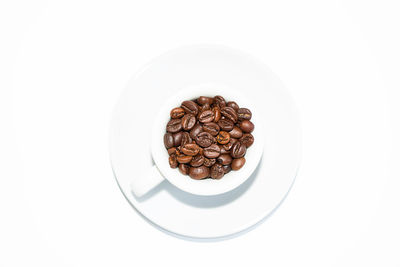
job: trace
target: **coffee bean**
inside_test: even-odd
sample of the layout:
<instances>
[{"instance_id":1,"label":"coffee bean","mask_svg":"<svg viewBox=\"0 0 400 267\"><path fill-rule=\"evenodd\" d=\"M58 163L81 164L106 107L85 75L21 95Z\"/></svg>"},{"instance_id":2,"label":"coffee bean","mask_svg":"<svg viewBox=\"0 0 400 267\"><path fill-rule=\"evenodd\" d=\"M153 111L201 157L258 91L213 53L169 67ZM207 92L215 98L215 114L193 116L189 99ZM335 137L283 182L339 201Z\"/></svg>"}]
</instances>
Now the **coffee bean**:
<instances>
[{"instance_id":1,"label":"coffee bean","mask_svg":"<svg viewBox=\"0 0 400 267\"><path fill-rule=\"evenodd\" d=\"M184 155L186 154L182 154L178 156L177 157L177 161L180 163L188 163L192 160L192 156Z\"/></svg>"},{"instance_id":2,"label":"coffee bean","mask_svg":"<svg viewBox=\"0 0 400 267\"><path fill-rule=\"evenodd\" d=\"M164 134L164 144L167 149L171 148L172 146L173 148L174 142L173 135L171 133L168 133Z\"/></svg>"},{"instance_id":3,"label":"coffee bean","mask_svg":"<svg viewBox=\"0 0 400 267\"><path fill-rule=\"evenodd\" d=\"M236 138L237 138L237 139L242 137L243 136L243 132L242 131L239 127L235 126L234 126L232 130L229 133L231 137Z\"/></svg>"},{"instance_id":4,"label":"coffee bean","mask_svg":"<svg viewBox=\"0 0 400 267\"><path fill-rule=\"evenodd\" d=\"M202 106L199 106L199 110L196 118L197 118L198 121L202 112L207 110L211 110L211 107L207 104L206 104Z\"/></svg>"},{"instance_id":5,"label":"coffee bean","mask_svg":"<svg viewBox=\"0 0 400 267\"><path fill-rule=\"evenodd\" d=\"M223 148L228 151L231 149L235 142L237 142L237 139L233 138L230 138L229 142L226 144L222 145Z\"/></svg>"},{"instance_id":6,"label":"coffee bean","mask_svg":"<svg viewBox=\"0 0 400 267\"><path fill-rule=\"evenodd\" d=\"M195 141L198 145L204 148L204 147L208 147L215 142L215 139L210 133L206 132L201 132L196 136Z\"/></svg>"},{"instance_id":7,"label":"coffee bean","mask_svg":"<svg viewBox=\"0 0 400 267\"><path fill-rule=\"evenodd\" d=\"M224 175L225 173L222 165L217 163L218 164L215 164L211 167L210 172L211 178L216 179L221 179Z\"/></svg>"},{"instance_id":8,"label":"coffee bean","mask_svg":"<svg viewBox=\"0 0 400 267\"><path fill-rule=\"evenodd\" d=\"M236 170L234 171L241 169L244 165L246 161L244 157L240 157L242 158L237 158L233 160L231 166L232 170Z\"/></svg>"},{"instance_id":9,"label":"coffee bean","mask_svg":"<svg viewBox=\"0 0 400 267\"><path fill-rule=\"evenodd\" d=\"M203 155L197 154L199 155L194 156L190 162L190 165L194 167L198 167L202 165L203 165L205 159Z\"/></svg>"},{"instance_id":10,"label":"coffee bean","mask_svg":"<svg viewBox=\"0 0 400 267\"><path fill-rule=\"evenodd\" d=\"M196 119L194 115L190 114L187 114L183 116L182 121L182 125L183 129L187 131L193 128L196 123Z\"/></svg>"},{"instance_id":11,"label":"coffee bean","mask_svg":"<svg viewBox=\"0 0 400 267\"><path fill-rule=\"evenodd\" d=\"M220 129L220 128L217 123L213 122L208 122L210 123L205 123L202 128L203 128L203 131L207 132L214 136L215 136L219 133Z\"/></svg>"},{"instance_id":12,"label":"coffee bean","mask_svg":"<svg viewBox=\"0 0 400 267\"><path fill-rule=\"evenodd\" d=\"M233 101L229 101L228 103L227 101L227 106L232 108L236 111L238 111L239 107L237 103Z\"/></svg>"},{"instance_id":13,"label":"coffee bean","mask_svg":"<svg viewBox=\"0 0 400 267\"><path fill-rule=\"evenodd\" d=\"M219 145L220 149L220 153L223 154L230 154L230 151L229 150L225 150L224 145Z\"/></svg>"},{"instance_id":14,"label":"coffee bean","mask_svg":"<svg viewBox=\"0 0 400 267\"><path fill-rule=\"evenodd\" d=\"M226 106L226 104L225 99L221 96L215 96L214 98L214 102L216 106L217 106L221 109Z\"/></svg>"},{"instance_id":15,"label":"coffee bean","mask_svg":"<svg viewBox=\"0 0 400 267\"><path fill-rule=\"evenodd\" d=\"M204 157L204 161L203 165L207 167L210 167L216 163L216 159L214 158L211 159L209 158Z\"/></svg>"},{"instance_id":16,"label":"coffee bean","mask_svg":"<svg viewBox=\"0 0 400 267\"><path fill-rule=\"evenodd\" d=\"M223 169L225 174L229 173L232 169L231 170L231 165L223 165Z\"/></svg>"},{"instance_id":17,"label":"coffee bean","mask_svg":"<svg viewBox=\"0 0 400 267\"><path fill-rule=\"evenodd\" d=\"M252 134L248 133L246 134L244 134L241 139L240 137L240 142L244 144L246 147L247 148L251 146L254 142L254 138Z\"/></svg>"},{"instance_id":18,"label":"coffee bean","mask_svg":"<svg viewBox=\"0 0 400 267\"><path fill-rule=\"evenodd\" d=\"M185 112L193 115L197 115L199 110L198 106L197 105L194 101L188 100L183 102L182 102L181 106L185 111Z\"/></svg>"},{"instance_id":19,"label":"coffee bean","mask_svg":"<svg viewBox=\"0 0 400 267\"><path fill-rule=\"evenodd\" d=\"M213 98L204 96L200 96L197 100L197 103L200 105L208 104L209 105L213 104L214 101Z\"/></svg>"},{"instance_id":20,"label":"coffee bean","mask_svg":"<svg viewBox=\"0 0 400 267\"><path fill-rule=\"evenodd\" d=\"M220 148L217 144L213 144L208 147L204 148L204 152L203 152L205 157L212 158L217 158L220 154Z\"/></svg>"},{"instance_id":21,"label":"coffee bean","mask_svg":"<svg viewBox=\"0 0 400 267\"><path fill-rule=\"evenodd\" d=\"M213 111L209 110L205 110L201 112L199 116L199 121L202 123L208 123L213 121L214 119L214 115Z\"/></svg>"},{"instance_id":22,"label":"coffee bean","mask_svg":"<svg viewBox=\"0 0 400 267\"><path fill-rule=\"evenodd\" d=\"M226 118L230 120L235 123L237 122L238 118L238 116L235 110L231 107L227 107L229 106L222 108L221 111L222 115Z\"/></svg>"},{"instance_id":23,"label":"coffee bean","mask_svg":"<svg viewBox=\"0 0 400 267\"><path fill-rule=\"evenodd\" d=\"M201 167L191 167L189 170L189 176L194 179L198 180L206 178L210 175L210 170L209 168L204 166L199 166Z\"/></svg>"},{"instance_id":24,"label":"coffee bean","mask_svg":"<svg viewBox=\"0 0 400 267\"><path fill-rule=\"evenodd\" d=\"M240 124L240 128L243 132L250 133L254 130L254 125L251 121L247 120L242 120Z\"/></svg>"},{"instance_id":25,"label":"coffee bean","mask_svg":"<svg viewBox=\"0 0 400 267\"><path fill-rule=\"evenodd\" d=\"M195 139L198 134L203 131L203 129L202 125L198 124L197 124L191 129L190 133L190 137L193 139Z\"/></svg>"},{"instance_id":26,"label":"coffee bean","mask_svg":"<svg viewBox=\"0 0 400 267\"><path fill-rule=\"evenodd\" d=\"M236 142L231 149L231 151L230 155L234 158L239 158L243 157L246 153L246 146L240 142Z\"/></svg>"},{"instance_id":27,"label":"coffee bean","mask_svg":"<svg viewBox=\"0 0 400 267\"><path fill-rule=\"evenodd\" d=\"M176 148L174 147L172 147L167 150L168 151L168 155L176 154Z\"/></svg>"},{"instance_id":28,"label":"coffee bean","mask_svg":"<svg viewBox=\"0 0 400 267\"><path fill-rule=\"evenodd\" d=\"M203 148L199 146L199 153L197 154L204 156L204 149ZM193 141L194 143L196 142L194 141Z\"/></svg>"},{"instance_id":29,"label":"coffee bean","mask_svg":"<svg viewBox=\"0 0 400 267\"><path fill-rule=\"evenodd\" d=\"M173 135L174 142L174 146L177 147L181 145L182 139L184 132L180 131L181 132L178 132L174 134Z\"/></svg>"},{"instance_id":30,"label":"coffee bean","mask_svg":"<svg viewBox=\"0 0 400 267\"><path fill-rule=\"evenodd\" d=\"M184 109L180 107L175 107L177 108L172 109L170 113L170 117L173 119L175 119L183 117L185 113L185 110Z\"/></svg>"},{"instance_id":31,"label":"coffee bean","mask_svg":"<svg viewBox=\"0 0 400 267\"><path fill-rule=\"evenodd\" d=\"M200 106L198 115L197 115L199 119L201 113L204 111L208 110L212 110L211 109L210 105L206 104L205 104L201 106Z\"/></svg>"},{"instance_id":32,"label":"coffee bean","mask_svg":"<svg viewBox=\"0 0 400 267\"><path fill-rule=\"evenodd\" d=\"M200 105L202 111L207 110L211 110L211 108L210 104L206 103L202 105Z\"/></svg>"},{"instance_id":33,"label":"coffee bean","mask_svg":"<svg viewBox=\"0 0 400 267\"><path fill-rule=\"evenodd\" d=\"M233 129L234 125L234 124L231 120L225 119L220 119L218 122L218 124L221 130L227 131L231 131Z\"/></svg>"},{"instance_id":34,"label":"coffee bean","mask_svg":"<svg viewBox=\"0 0 400 267\"><path fill-rule=\"evenodd\" d=\"M179 171L184 175L188 175L190 167L188 165L184 164L180 164L179 167Z\"/></svg>"},{"instance_id":35,"label":"coffee bean","mask_svg":"<svg viewBox=\"0 0 400 267\"><path fill-rule=\"evenodd\" d=\"M219 107L213 107L212 111L214 112L214 122L218 122L221 118L221 112Z\"/></svg>"},{"instance_id":36,"label":"coffee bean","mask_svg":"<svg viewBox=\"0 0 400 267\"><path fill-rule=\"evenodd\" d=\"M229 142L230 138L230 136L228 132L224 131L220 131L216 138L217 142L220 144L227 144Z\"/></svg>"},{"instance_id":37,"label":"coffee bean","mask_svg":"<svg viewBox=\"0 0 400 267\"><path fill-rule=\"evenodd\" d=\"M192 138L191 138L189 133L187 132L183 132L181 140L181 145L184 146L185 144L192 143Z\"/></svg>"},{"instance_id":38,"label":"coffee bean","mask_svg":"<svg viewBox=\"0 0 400 267\"><path fill-rule=\"evenodd\" d=\"M239 108L237 112L238 116L239 119L242 120L250 120L252 117L252 113L249 109L245 108Z\"/></svg>"},{"instance_id":39,"label":"coffee bean","mask_svg":"<svg viewBox=\"0 0 400 267\"><path fill-rule=\"evenodd\" d=\"M187 144L183 146L182 145L181 152L189 156L194 156L198 154L199 153L199 149L198 145L191 143L189 144Z\"/></svg>"},{"instance_id":40,"label":"coffee bean","mask_svg":"<svg viewBox=\"0 0 400 267\"><path fill-rule=\"evenodd\" d=\"M181 120L182 119L171 119L168 123L166 128L167 132L174 133L178 132L182 129Z\"/></svg>"},{"instance_id":41,"label":"coffee bean","mask_svg":"<svg viewBox=\"0 0 400 267\"><path fill-rule=\"evenodd\" d=\"M170 155L169 160L169 164L171 168L177 168L178 164L176 155L175 154L171 154L173 155Z\"/></svg>"},{"instance_id":42,"label":"coffee bean","mask_svg":"<svg viewBox=\"0 0 400 267\"><path fill-rule=\"evenodd\" d=\"M173 108L170 112L171 119L167 124L164 136L164 145L166 148L169 156L168 160L171 168L177 168L179 165L179 171L184 175L189 175L194 179L204 179L210 177L214 179L220 179L232 170L240 170L245 163L245 155L248 147L252 145L254 141L254 137L251 133L254 129L254 124L250 121L252 114L250 110L246 108L240 108L235 101L231 101L227 102L222 96L209 97L205 96L201 96L196 99L183 101L180 107Z\"/></svg>"},{"instance_id":43,"label":"coffee bean","mask_svg":"<svg viewBox=\"0 0 400 267\"><path fill-rule=\"evenodd\" d=\"M231 164L232 160L232 157L228 154L224 154L220 155L217 159L217 162L223 165L227 165Z\"/></svg>"}]
</instances>

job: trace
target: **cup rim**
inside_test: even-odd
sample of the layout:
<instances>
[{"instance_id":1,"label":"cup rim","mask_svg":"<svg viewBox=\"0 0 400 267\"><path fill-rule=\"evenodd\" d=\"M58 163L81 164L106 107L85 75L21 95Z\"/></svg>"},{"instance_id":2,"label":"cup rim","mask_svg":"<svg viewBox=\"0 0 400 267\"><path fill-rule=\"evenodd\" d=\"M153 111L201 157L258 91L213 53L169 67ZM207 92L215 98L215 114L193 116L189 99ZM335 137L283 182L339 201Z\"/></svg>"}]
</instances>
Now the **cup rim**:
<instances>
[{"instance_id":1,"label":"cup rim","mask_svg":"<svg viewBox=\"0 0 400 267\"><path fill-rule=\"evenodd\" d=\"M252 174L260 162L264 147L264 126L257 110L241 90L230 85L214 82L186 86L170 97L161 105L153 123L151 141L151 154L155 164L163 177L176 187L183 191L197 195L216 195L225 193L236 188L246 181ZM185 100L196 98L203 95L210 96L221 95L229 101L236 101L240 107L248 107L252 112L252 121L255 125L255 129L252 133L255 139L253 144L246 153L246 163L239 171L231 171L220 180L210 179L196 180L180 173L179 170L170 168L168 161L168 154L163 142L163 137L165 133L165 127L170 118L169 114L171 109L178 106Z\"/></svg>"}]
</instances>

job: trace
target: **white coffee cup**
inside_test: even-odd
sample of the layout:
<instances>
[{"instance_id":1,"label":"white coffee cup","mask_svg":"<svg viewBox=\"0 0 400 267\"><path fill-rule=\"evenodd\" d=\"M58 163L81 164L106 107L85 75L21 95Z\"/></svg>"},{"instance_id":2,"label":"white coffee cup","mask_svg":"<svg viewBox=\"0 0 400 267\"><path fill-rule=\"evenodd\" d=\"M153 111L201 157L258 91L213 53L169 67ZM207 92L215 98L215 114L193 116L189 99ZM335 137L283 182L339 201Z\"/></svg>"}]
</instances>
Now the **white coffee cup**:
<instances>
[{"instance_id":1,"label":"white coffee cup","mask_svg":"<svg viewBox=\"0 0 400 267\"><path fill-rule=\"evenodd\" d=\"M131 188L133 192L137 197L141 197L166 179L173 185L186 192L198 195L215 195L227 192L239 186L249 178L256 168L262 156L264 147L264 128L262 124L262 119L257 112L257 108L246 98L245 94L226 85L214 83L208 83L184 88L176 94L165 100L164 104L160 106L158 114L154 119L152 130L151 143L151 154L155 164L149 171L147 176L143 177L136 177L131 183ZM179 170L170 168L168 160L169 156L164 145L163 137L165 133L166 126L170 118L170 111L175 107L179 107L183 101L187 100L194 99L200 96L214 96L221 95L228 101L234 101L241 107L246 107L252 111L252 122L256 125L252 134L254 137L254 143L247 151L245 156L246 162L244 166L238 171L232 171L227 174L221 179L217 180L211 179L195 180L187 176L181 174Z\"/></svg>"}]
</instances>

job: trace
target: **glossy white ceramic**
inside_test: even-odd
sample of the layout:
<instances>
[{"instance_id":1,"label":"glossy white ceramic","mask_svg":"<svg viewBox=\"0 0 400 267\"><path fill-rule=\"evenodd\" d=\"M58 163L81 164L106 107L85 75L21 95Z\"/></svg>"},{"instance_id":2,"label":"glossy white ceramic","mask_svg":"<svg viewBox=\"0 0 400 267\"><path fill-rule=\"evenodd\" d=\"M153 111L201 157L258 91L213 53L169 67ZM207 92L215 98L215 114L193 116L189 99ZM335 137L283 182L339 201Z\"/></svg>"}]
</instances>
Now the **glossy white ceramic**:
<instances>
[{"instance_id":1,"label":"glossy white ceramic","mask_svg":"<svg viewBox=\"0 0 400 267\"><path fill-rule=\"evenodd\" d=\"M153 60L131 79L118 102L112 117L110 136L110 147L112 166L119 185L126 198L138 212L160 228L177 235L198 238L217 238L241 232L265 218L275 210L286 196L294 181L300 163L301 145L301 134L297 110L290 95L280 80L263 64L249 55L227 47L212 45L198 45L175 49ZM142 197L135 196L130 189L133 180L143 181L142 177L147 177L154 164L149 144L153 141L151 131L154 120L148 120L157 116L161 106L169 99L184 89L202 84L216 84L223 85L245 96L246 101L256 109L258 119L265 129L263 133L265 141L263 155L258 165L248 179L234 189L221 194L209 196L197 195L183 191L168 181L164 181ZM139 131L138 124L142 130L148 128L148 131ZM146 117L140 112L146 110ZM254 147L250 147L249 154Z\"/></svg>"}]
</instances>

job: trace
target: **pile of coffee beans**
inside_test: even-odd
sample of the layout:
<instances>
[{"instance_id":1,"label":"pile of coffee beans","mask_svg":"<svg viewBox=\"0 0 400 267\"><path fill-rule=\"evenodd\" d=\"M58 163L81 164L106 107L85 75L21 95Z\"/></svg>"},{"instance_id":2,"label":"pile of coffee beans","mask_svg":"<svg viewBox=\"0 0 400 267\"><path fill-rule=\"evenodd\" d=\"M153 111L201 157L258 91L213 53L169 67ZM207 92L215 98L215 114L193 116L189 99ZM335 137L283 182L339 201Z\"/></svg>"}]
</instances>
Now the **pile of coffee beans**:
<instances>
[{"instance_id":1,"label":"pile of coffee beans","mask_svg":"<svg viewBox=\"0 0 400 267\"><path fill-rule=\"evenodd\" d=\"M209 97L201 96L198 99L183 101L180 107L173 108L170 113L170 120L167 124L164 139L164 143L169 155L169 163L171 168L175 168L179 167L180 172L185 175L189 175L193 179L203 179L207 178L220 179L227 173L233 170L239 170L245 163L245 156L247 149L254 143L254 138L251 133L254 129L254 125L251 121L252 114L250 110L246 108L240 108L236 102L232 101L227 102L222 96Z\"/></svg>"}]
</instances>

